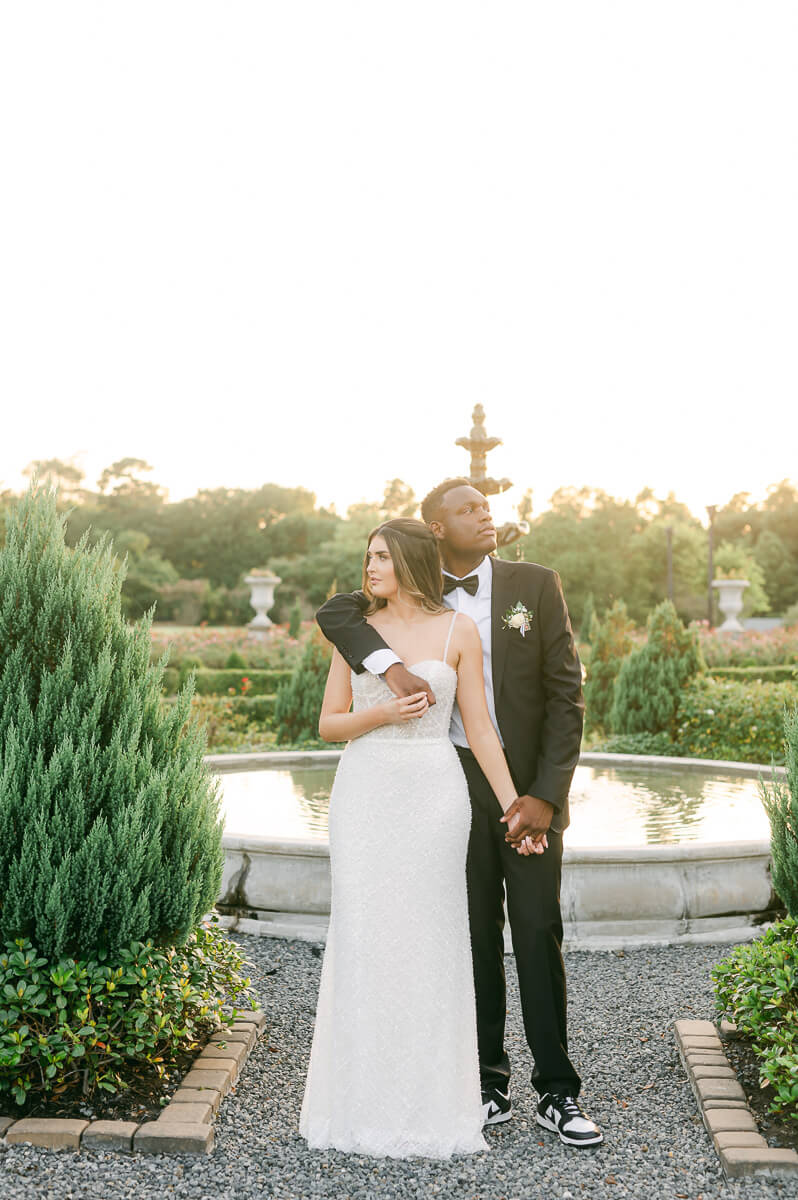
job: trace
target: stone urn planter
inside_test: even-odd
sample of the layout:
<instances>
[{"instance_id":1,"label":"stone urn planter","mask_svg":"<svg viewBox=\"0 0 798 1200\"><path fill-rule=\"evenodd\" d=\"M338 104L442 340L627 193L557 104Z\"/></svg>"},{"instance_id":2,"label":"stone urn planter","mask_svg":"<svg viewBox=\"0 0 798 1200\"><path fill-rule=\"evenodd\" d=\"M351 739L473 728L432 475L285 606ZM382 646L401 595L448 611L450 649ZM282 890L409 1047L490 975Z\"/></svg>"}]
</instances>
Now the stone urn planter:
<instances>
[{"instance_id":1,"label":"stone urn planter","mask_svg":"<svg viewBox=\"0 0 798 1200\"><path fill-rule=\"evenodd\" d=\"M725 633L734 633L743 632L744 628L739 619L743 606L743 591L750 586L750 581L741 579L715 579L712 583L712 587L718 590L718 601L720 610L725 619L723 624L719 627L718 632Z\"/></svg>"},{"instance_id":2,"label":"stone urn planter","mask_svg":"<svg viewBox=\"0 0 798 1200\"><path fill-rule=\"evenodd\" d=\"M253 571L243 580L251 589L251 605L257 614L249 623L247 627L252 633L260 633L271 628L273 623L267 615L268 610L274 606L274 590L281 583L281 578L267 571L261 572Z\"/></svg>"}]
</instances>

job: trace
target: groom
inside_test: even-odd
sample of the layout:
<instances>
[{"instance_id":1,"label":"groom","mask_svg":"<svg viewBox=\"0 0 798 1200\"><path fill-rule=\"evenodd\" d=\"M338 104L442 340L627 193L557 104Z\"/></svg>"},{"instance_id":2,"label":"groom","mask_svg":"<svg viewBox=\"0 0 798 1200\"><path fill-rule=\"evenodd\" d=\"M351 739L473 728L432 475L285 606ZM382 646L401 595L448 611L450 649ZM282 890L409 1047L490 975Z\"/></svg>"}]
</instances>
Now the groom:
<instances>
[{"instance_id":1,"label":"groom","mask_svg":"<svg viewBox=\"0 0 798 1200\"><path fill-rule=\"evenodd\" d=\"M472 806L472 823L467 862L469 914L474 971L483 1110L486 1125L506 1121L512 1116L509 1095L510 1064L504 1045L506 1006L503 932L505 891L519 982L525 1033L535 1062L532 1081L540 1096L536 1121L572 1146L594 1146L603 1140L601 1132L576 1103L581 1081L567 1054L566 982L561 952L562 924L559 901L563 832L568 824L568 792L579 754L583 715L581 669L557 573L540 565L494 559L497 541L488 501L466 478L455 478L438 485L422 502L422 515L439 542L444 571L444 603L475 620L482 640L484 677L488 706L519 795L505 815L468 745L459 711L455 705L450 732L466 775ZM396 695L403 696L426 690L434 704L429 682L411 673L362 616L367 602L362 592L334 595L316 614L321 629L355 671L381 674ZM543 854L522 856L513 848L526 836L549 842Z\"/></svg>"}]
</instances>

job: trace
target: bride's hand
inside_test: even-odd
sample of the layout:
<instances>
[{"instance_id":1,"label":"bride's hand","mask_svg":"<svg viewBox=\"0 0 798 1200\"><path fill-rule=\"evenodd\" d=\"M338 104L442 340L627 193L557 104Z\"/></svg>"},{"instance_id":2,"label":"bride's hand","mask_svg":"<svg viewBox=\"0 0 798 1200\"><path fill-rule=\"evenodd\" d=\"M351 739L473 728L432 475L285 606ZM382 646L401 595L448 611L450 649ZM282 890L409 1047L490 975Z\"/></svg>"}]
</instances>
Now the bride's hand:
<instances>
[{"instance_id":1,"label":"bride's hand","mask_svg":"<svg viewBox=\"0 0 798 1200\"><path fill-rule=\"evenodd\" d=\"M549 847L545 833L540 840L536 841L530 836L525 837L521 843L515 847L518 853L525 856L537 854L541 854Z\"/></svg>"},{"instance_id":2,"label":"bride's hand","mask_svg":"<svg viewBox=\"0 0 798 1200\"><path fill-rule=\"evenodd\" d=\"M429 710L429 702L426 692L418 692L406 697L399 697L383 705L386 713L386 723L403 723L423 716Z\"/></svg>"}]
</instances>

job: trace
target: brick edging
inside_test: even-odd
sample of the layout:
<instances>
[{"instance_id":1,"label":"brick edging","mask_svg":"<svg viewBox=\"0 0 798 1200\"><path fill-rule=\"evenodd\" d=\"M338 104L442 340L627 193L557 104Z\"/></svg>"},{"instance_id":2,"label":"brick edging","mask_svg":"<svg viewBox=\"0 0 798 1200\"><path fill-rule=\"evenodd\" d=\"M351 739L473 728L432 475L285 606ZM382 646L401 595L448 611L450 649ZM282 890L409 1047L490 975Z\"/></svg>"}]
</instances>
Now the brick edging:
<instances>
[{"instance_id":1,"label":"brick edging","mask_svg":"<svg viewBox=\"0 0 798 1200\"><path fill-rule=\"evenodd\" d=\"M217 1031L193 1062L175 1094L156 1120L141 1123L113 1120L94 1121L54 1118L0 1118L0 1138L8 1144L28 1143L34 1146L69 1150L94 1149L149 1153L211 1153L215 1143L214 1119L222 1099L234 1084L265 1026L265 1012L254 1010L241 1017L225 1031Z\"/></svg>"},{"instance_id":2,"label":"brick edging","mask_svg":"<svg viewBox=\"0 0 798 1200\"><path fill-rule=\"evenodd\" d=\"M697 1020L675 1020L674 1025L675 1041L706 1128L711 1137L727 1179L745 1176L795 1178L798 1174L798 1155L794 1150L771 1148L761 1135L745 1098L745 1094L725 1053L717 1030L713 1022ZM733 1036L734 1027L723 1021L720 1029L724 1036Z\"/></svg>"}]
</instances>

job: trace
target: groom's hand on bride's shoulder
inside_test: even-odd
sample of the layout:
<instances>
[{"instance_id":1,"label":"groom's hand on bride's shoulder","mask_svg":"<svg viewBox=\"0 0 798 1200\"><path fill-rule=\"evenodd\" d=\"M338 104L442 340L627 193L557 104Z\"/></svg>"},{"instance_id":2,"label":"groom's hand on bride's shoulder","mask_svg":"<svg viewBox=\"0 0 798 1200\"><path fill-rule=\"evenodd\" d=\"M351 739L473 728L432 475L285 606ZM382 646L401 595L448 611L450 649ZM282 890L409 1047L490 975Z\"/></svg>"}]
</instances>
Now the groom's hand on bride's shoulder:
<instances>
[{"instance_id":1,"label":"groom's hand on bride's shoulder","mask_svg":"<svg viewBox=\"0 0 798 1200\"><path fill-rule=\"evenodd\" d=\"M548 831L555 809L550 803L541 798L525 794L517 797L500 820L507 824L508 831L505 836L505 841L515 847L519 846L525 837L539 838Z\"/></svg>"},{"instance_id":2,"label":"groom's hand on bride's shoulder","mask_svg":"<svg viewBox=\"0 0 798 1200\"><path fill-rule=\"evenodd\" d=\"M401 663L393 663L384 673L385 680L396 697L402 698L422 692L426 692L430 707L436 703L435 697L431 687L427 680L412 673Z\"/></svg>"}]
</instances>

